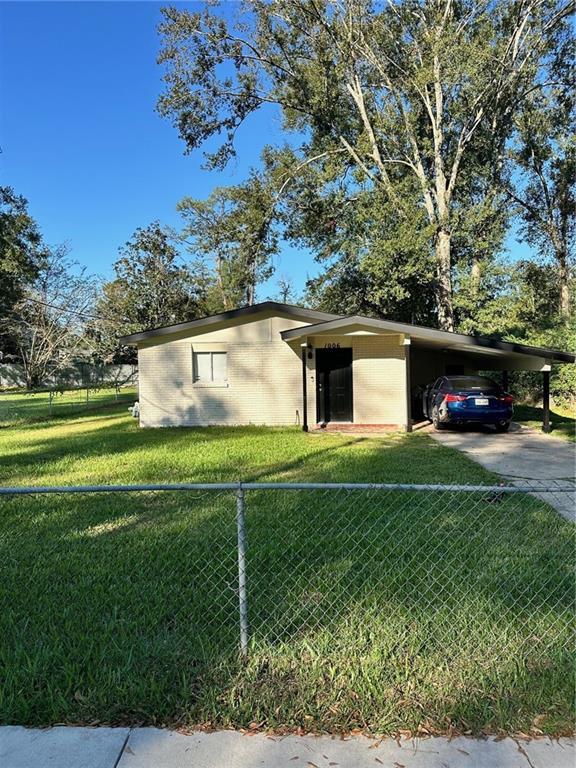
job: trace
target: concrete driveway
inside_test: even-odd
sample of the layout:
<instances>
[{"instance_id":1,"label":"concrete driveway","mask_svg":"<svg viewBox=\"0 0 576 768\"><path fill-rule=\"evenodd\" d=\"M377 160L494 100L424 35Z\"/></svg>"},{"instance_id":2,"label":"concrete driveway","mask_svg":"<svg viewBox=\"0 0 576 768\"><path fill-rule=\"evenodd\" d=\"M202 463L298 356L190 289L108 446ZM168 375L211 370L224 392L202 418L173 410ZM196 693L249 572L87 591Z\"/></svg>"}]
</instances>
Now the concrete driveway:
<instances>
[{"instance_id":1,"label":"concrete driveway","mask_svg":"<svg viewBox=\"0 0 576 768\"><path fill-rule=\"evenodd\" d=\"M558 489L557 493L542 494L542 497L568 519L576 522L576 496L575 491L576 461L576 444L513 423L508 433L498 434L489 428L467 428L453 427L437 432L430 427L431 436L444 445L461 451L487 469L521 485L527 484L532 480L536 485L553 486Z\"/></svg>"}]
</instances>

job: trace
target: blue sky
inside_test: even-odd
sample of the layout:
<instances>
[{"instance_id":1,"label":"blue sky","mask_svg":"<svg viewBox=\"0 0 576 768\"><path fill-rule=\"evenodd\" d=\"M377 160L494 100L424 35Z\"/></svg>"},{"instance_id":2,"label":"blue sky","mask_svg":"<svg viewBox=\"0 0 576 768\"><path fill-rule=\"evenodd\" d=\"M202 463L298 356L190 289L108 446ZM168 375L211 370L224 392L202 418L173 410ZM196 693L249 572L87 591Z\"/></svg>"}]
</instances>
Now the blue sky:
<instances>
[{"instance_id":1,"label":"blue sky","mask_svg":"<svg viewBox=\"0 0 576 768\"><path fill-rule=\"evenodd\" d=\"M138 227L157 219L172 226L180 223L174 207L183 196L205 197L214 186L234 183L246 177L249 167L257 162L262 145L279 137L279 119L271 109L251 118L238 135L238 160L223 172L204 172L200 153L185 156L175 128L155 112L155 102L162 88L160 67L155 63L160 41L156 32L162 2L1 2L0 7L0 77L1 99L0 122L0 183L9 185L29 199L30 209L50 244L68 242L73 257L92 272L109 278L118 249ZM278 261L276 275L291 276L298 290L302 288L307 274L319 271L309 254L286 247ZM273 284L262 287L259 298L266 298L275 291ZM509 245L518 256L521 250L511 241Z\"/></svg>"},{"instance_id":2,"label":"blue sky","mask_svg":"<svg viewBox=\"0 0 576 768\"><path fill-rule=\"evenodd\" d=\"M37 219L49 244L67 241L73 258L99 275L110 277L117 250L137 228L156 220L178 226L180 219L174 208L182 196L206 197L214 186L232 184L246 177L249 167L257 162L262 145L278 136L279 120L270 110L252 118L238 137L238 160L222 172L203 171L201 154L184 155L184 147L171 123L155 113L155 104L162 87L160 67L155 63L160 42L156 30L163 2L1 2L0 7L0 75L1 101L0 124L0 183L10 185L29 200L31 214ZM309 255L287 247L279 258L276 275L289 274L300 289L308 271L318 271ZM265 298L276 289L273 284L262 288L260 298Z\"/></svg>"}]
</instances>

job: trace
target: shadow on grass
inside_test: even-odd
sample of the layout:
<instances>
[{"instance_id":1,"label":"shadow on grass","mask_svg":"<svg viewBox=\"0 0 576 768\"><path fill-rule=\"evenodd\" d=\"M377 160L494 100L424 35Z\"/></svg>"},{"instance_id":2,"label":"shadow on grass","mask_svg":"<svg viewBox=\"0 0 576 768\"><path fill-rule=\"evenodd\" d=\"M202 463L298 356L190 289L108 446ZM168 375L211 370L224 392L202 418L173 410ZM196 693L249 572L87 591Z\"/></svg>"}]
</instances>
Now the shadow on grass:
<instances>
[{"instance_id":1,"label":"shadow on grass","mask_svg":"<svg viewBox=\"0 0 576 768\"><path fill-rule=\"evenodd\" d=\"M552 434L568 437L573 440L576 440L576 418L556 412L552 409L550 412L550 423L552 430ZM514 417L517 421L527 423L538 428L543 424L543 410L541 407L526 405L517 405L514 410Z\"/></svg>"},{"instance_id":2,"label":"shadow on grass","mask_svg":"<svg viewBox=\"0 0 576 768\"><path fill-rule=\"evenodd\" d=\"M91 482L198 482L278 480L365 482L462 482L463 478L472 483L494 482L492 475L462 454L441 446L426 435L392 435L376 439L363 436L311 436L295 428L229 427L141 429L122 412L94 418L72 419L61 425L50 424L7 430L3 436L5 449L0 458L0 476L4 484L30 484L30 479L55 475L59 484L84 484L88 476Z\"/></svg>"},{"instance_id":3,"label":"shadow on grass","mask_svg":"<svg viewBox=\"0 0 576 768\"><path fill-rule=\"evenodd\" d=\"M135 421L127 418L121 409L117 412L92 418L70 419L58 431L59 424L37 424L24 428L27 435L36 430L33 439L23 441L25 449L8 452L0 458L0 469L7 466L13 476L18 474L15 470L28 470L41 460L47 468L49 463L64 458L74 457L79 460L100 458L108 461L111 457L150 451L144 458L156 458L154 452L169 447L175 457L183 450L203 446L212 441L245 438L256 432L256 428L180 428L148 430L140 429ZM162 479L156 476L150 482L158 482ZM115 482L113 477L108 482Z\"/></svg>"},{"instance_id":4,"label":"shadow on grass","mask_svg":"<svg viewBox=\"0 0 576 768\"><path fill-rule=\"evenodd\" d=\"M247 493L248 593L252 640L249 662L239 660L235 506L233 493L132 494L112 496L14 498L0 503L0 600L0 719L6 723L103 722L196 723L247 726L255 719L267 725L385 730L415 726L429 717L439 728L526 728L541 711L555 711L561 723L570 719L572 678L568 671L574 601L572 572L573 528L532 497L514 496L499 501L481 494L292 491ZM349 455L330 452L333 473L340 461L350 470Z\"/></svg>"},{"instance_id":5,"label":"shadow on grass","mask_svg":"<svg viewBox=\"0 0 576 768\"><path fill-rule=\"evenodd\" d=\"M256 718L268 725L345 729L358 726L379 730L413 727L429 716L443 729L450 720L460 728L524 727L547 706L564 724L570 719L572 677L567 668L573 605L572 573L573 529L536 498L394 492L292 492L247 493L248 577L251 648L248 663L239 660L235 501L232 493L201 493L23 497L0 500L0 720L11 723L97 722L200 723L247 726ZM68 462L64 482L89 482L263 480L387 482L490 481L490 475L468 459L420 435L399 435L380 440L334 436L310 437L295 429L225 428L143 430L120 414L31 427L25 434L13 431L15 452L0 459L12 481L27 483L61 472L60 461Z\"/></svg>"},{"instance_id":6,"label":"shadow on grass","mask_svg":"<svg viewBox=\"0 0 576 768\"><path fill-rule=\"evenodd\" d=\"M117 401L111 397L110 402L100 399L95 399L87 403L82 401L68 402L55 402L52 414L48 403L29 402L12 404L8 404L6 400L0 400L0 430L12 427L21 427L36 424L45 424L49 422L59 423L86 413L117 410L123 412L129 404L133 403L137 396L133 393L129 394L121 394ZM11 395L11 397L23 397L23 395Z\"/></svg>"}]
</instances>

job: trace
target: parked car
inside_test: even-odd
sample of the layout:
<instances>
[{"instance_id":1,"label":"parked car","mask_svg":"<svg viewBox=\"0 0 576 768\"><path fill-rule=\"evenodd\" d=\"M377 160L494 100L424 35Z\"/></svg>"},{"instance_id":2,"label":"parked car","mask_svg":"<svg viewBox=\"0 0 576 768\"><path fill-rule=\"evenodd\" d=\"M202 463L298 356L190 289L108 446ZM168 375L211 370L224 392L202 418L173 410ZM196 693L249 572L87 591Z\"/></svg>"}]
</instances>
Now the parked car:
<instances>
[{"instance_id":1,"label":"parked car","mask_svg":"<svg viewBox=\"0 0 576 768\"><path fill-rule=\"evenodd\" d=\"M483 424L492 425L501 433L509 429L513 413L513 397L502 389L497 383L486 377L457 375L459 376L442 376L426 387L423 393L423 408L424 416L433 423L435 429L440 430L450 424Z\"/></svg>"}]
</instances>

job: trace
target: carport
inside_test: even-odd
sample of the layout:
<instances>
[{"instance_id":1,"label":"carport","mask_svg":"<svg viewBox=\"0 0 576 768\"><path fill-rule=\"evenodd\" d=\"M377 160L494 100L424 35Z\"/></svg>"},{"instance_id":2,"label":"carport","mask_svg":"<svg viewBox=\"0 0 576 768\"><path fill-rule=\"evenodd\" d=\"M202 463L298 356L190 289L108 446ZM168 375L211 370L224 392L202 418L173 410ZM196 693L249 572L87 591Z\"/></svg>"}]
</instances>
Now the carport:
<instances>
[{"instance_id":1,"label":"carport","mask_svg":"<svg viewBox=\"0 0 576 768\"><path fill-rule=\"evenodd\" d=\"M544 432L550 432L550 373L554 363L575 363L576 356L567 352L530 346L483 336L471 336L406 325L406 330L410 337L409 353L410 357L410 382L409 386L412 416L417 419L419 398L424 387L440 376L446 375L473 374L480 371L501 372L503 387L508 388L508 371L534 371L542 373L543 413L542 428Z\"/></svg>"},{"instance_id":2,"label":"carport","mask_svg":"<svg viewBox=\"0 0 576 768\"><path fill-rule=\"evenodd\" d=\"M354 315L334 318L313 324L305 324L281 332L282 339L290 344L299 344L302 350L303 429L308 430L307 413L314 410L309 388L315 387L317 400L322 393L326 378L324 357L329 353L334 360L330 374L335 373L333 391L348 393L348 408L337 421L341 423L370 423L370 419L358 418L356 412L363 408L363 415L370 412L364 405L366 401L377 401L382 390L394 391L397 405L403 412L402 420L407 431L411 431L414 421L418 419L422 392L425 386L441 376L474 374L480 371L502 372L504 389L508 388L508 371L534 371L542 373L543 409L542 431L550 432L550 372L554 364L573 364L576 360L575 354L557 350L535 347L484 336L473 336L437 330L415 325ZM316 411L322 421L322 409L317 406ZM352 406L352 390L354 390L354 410Z\"/></svg>"}]
</instances>

